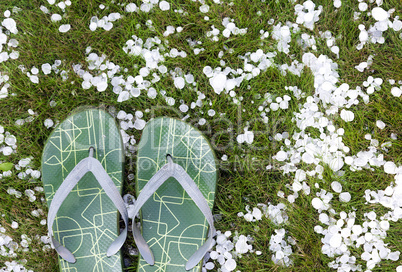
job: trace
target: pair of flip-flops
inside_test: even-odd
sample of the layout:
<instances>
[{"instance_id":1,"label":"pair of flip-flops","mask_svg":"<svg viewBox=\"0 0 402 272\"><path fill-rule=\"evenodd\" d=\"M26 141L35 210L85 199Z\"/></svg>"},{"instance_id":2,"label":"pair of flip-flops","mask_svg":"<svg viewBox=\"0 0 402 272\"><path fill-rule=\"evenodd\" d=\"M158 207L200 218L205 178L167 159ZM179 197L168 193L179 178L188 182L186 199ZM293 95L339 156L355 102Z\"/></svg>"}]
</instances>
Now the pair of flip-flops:
<instances>
[{"instance_id":1,"label":"pair of flip-flops","mask_svg":"<svg viewBox=\"0 0 402 272\"><path fill-rule=\"evenodd\" d=\"M45 146L42 158L42 171L45 194L49 208L48 221L49 236L59 256L60 271L70 272L107 271L123 271L122 264L121 247L127 238L128 218L125 204L121 197L123 183L125 155L119 129L113 117L103 110L91 108L78 110L55 128ZM133 219L132 225L134 239L141 255L137 271L200 271L202 258L211 246L214 233L213 220L211 210L214 202L217 174L214 153L206 138L195 128L177 119L165 117L152 119L144 128L138 148L137 159L136 188L137 198L134 208L134 213L141 212L141 231ZM119 212L125 225L121 231L119 225Z\"/></svg>"}]
</instances>

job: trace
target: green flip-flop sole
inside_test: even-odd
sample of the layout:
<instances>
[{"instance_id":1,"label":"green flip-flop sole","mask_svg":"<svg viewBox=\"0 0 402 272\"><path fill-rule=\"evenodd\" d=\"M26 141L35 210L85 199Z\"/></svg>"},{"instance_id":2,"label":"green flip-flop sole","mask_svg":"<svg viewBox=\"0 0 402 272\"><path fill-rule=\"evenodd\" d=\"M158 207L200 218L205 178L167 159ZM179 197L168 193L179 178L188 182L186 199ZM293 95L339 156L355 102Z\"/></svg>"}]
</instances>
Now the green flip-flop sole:
<instances>
[{"instance_id":1,"label":"green flip-flop sole","mask_svg":"<svg viewBox=\"0 0 402 272\"><path fill-rule=\"evenodd\" d=\"M143 272L157 271L164 272L184 272L186 262L192 255L204 242L208 233L208 223L202 213L193 201L174 178L169 178L141 208L141 214L142 234L154 255L155 263L152 267L140 256L138 271ZM136 188L137 196L148 181L167 161L166 155L171 154L174 162L182 166L195 182L206 199L210 208L213 208L216 186L217 172L214 152L205 137L195 128L177 119L163 117L151 120L145 127L139 144L137 164L137 179ZM201 271L201 263L189 271Z\"/></svg>"},{"instance_id":2,"label":"green flip-flop sole","mask_svg":"<svg viewBox=\"0 0 402 272\"><path fill-rule=\"evenodd\" d=\"M109 246L119 235L119 228L118 224L119 216L117 209L101 187L92 173L88 172L78 183L69 194L58 211L53 226L54 238L72 252L76 259L76 263L70 263L59 257L60 271L67 272L119 272L123 271L120 253L107 258L106 253ZM55 193L69 173L81 160L87 157L89 148L94 147L94 157L98 159L119 190L122 191L124 153L123 146L119 130L113 117L104 111L97 109L81 109L70 116L53 130L45 146L42 157L42 177L46 199L49 207Z\"/></svg>"}]
</instances>

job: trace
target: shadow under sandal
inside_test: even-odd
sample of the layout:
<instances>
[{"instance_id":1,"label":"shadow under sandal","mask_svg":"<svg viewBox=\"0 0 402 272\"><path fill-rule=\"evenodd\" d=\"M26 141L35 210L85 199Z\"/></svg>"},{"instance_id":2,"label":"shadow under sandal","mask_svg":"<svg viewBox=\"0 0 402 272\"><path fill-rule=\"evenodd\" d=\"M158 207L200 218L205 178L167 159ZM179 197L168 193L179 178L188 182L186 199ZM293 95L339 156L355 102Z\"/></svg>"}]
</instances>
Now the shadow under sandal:
<instances>
[{"instance_id":1,"label":"shadow under sandal","mask_svg":"<svg viewBox=\"0 0 402 272\"><path fill-rule=\"evenodd\" d=\"M102 110L96 109L80 110L71 115L57 127L52 132L45 146L42 157L42 177L47 202L49 207L48 218L48 233L51 238L51 243L59 255L59 261L60 271L69 271L81 272L98 271L119 272L123 271L120 249L126 239L128 218L126 207L121 197L123 174L123 166L124 158L122 141L119 130L112 116ZM119 211L125 224L124 230L119 235Z\"/></svg>"},{"instance_id":2,"label":"shadow under sandal","mask_svg":"<svg viewBox=\"0 0 402 272\"><path fill-rule=\"evenodd\" d=\"M202 260L207 251L212 247L212 238L215 234L212 212L216 187L217 173L214 153L206 138L195 128L179 120L172 118L163 117L151 120L144 129L139 145L137 163L137 198L134 208L134 214L141 210L141 217L142 235L133 220L133 231L134 239L141 254L137 271L168 271L174 272L189 271L201 271Z\"/></svg>"}]
</instances>

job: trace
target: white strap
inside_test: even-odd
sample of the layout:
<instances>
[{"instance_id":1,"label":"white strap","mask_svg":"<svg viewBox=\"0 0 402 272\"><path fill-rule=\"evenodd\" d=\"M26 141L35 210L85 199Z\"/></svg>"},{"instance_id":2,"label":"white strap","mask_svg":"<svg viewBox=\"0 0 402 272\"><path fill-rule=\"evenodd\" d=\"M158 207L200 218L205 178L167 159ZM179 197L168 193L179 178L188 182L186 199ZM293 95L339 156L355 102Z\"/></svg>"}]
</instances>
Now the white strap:
<instances>
[{"instance_id":1,"label":"white strap","mask_svg":"<svg viewBox=\"0 0 402 272\"><path fill-rule=\"evenodd\" d=\"M137 214L141 208L145 203L168 178L173 177L180 183L183 188L199 208L206 218L210 226L208 238L202 246L190 257L185 266L186 270L190 270L198 264L212 246L212 237L215 235L216 231L213 224L213 216L211 211L205 198L193 180L180 165L173 163L171 156L167 155L168 163L163 166L146 184L139 195L134 206L133 214ZM132 226L134 239L141 254L147 263L154 266L154 257L150 249L133 219L133 224Z\"/></svg>"},{"instance_id":2,"label":"white strap","mask_svg":"<svg viewBox=\"0 0 402 272\"><path fill-rule=\"evenodd\" d=\"M107 251L107 258L117 253L125 241L127 236L128 216L127 210L119 191L99 161L93 157L93 149L91 146L89 153L89 157L82 159L67 176L56 192L50 205L48 216L48 234L51 239L53 245L60 256L68 262L73 263L77 262L74 255L66 248L59 243L53 236L52 227L58 211L65 199L82 177L88 172L92 172L102 188L117 208L121 215L125 224L125 227L121 234L112 242Z\"/></svg>"}]
</instances>

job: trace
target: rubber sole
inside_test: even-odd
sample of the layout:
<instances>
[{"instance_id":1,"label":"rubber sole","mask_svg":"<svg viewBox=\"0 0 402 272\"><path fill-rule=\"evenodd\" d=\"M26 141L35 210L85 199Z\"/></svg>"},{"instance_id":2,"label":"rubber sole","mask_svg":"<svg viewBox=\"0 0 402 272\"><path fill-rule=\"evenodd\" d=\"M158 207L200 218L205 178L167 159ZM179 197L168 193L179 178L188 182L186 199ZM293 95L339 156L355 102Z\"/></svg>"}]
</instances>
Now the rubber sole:
<instances>
[{"instance_id":1,"label":"rubber sole","mask_svg":"<svg viewBox=\"0 0 402 272\"><path fill-rule=\"evenodd\" d=\"M60 272L95 272L123 272L120 252L108 258L106 252L109 245L119 235L119 228L118 224L119 214L113 203L107 196L93 175L89 171L74 188L63 203L58 212L53 226L54 236L58 241L73 253L77 260L74 264L67 262L59 257ZM97 109L81 109L70 116L53 130L45 146L42 157L42 178L47 203L49 207L55 193L65 178L80 160L88 156L88 149L92 146L95 150L94 157L98 159L121 192L123 183L123 164L124 160L123 145L119 130L113 117L104 111Z\"/></svg>"},{"instance_id":2,"label":"rubber sole","mask_svg":"<svg viewBox=\"0 0 402 272\"><path fill-rule=\"evenodd\" d=\"M150 247L155 257L155 264L150 266L140 257L137 271L144 272L156 271L161 272L184 272L187 260L205 241L208 230L208 224L203 214L175 179L170 177L144 205L141 210L142 232L144 238ZM173 161L183 167L196 183L206 199L211 209L214 203L217 176L216 161L214 153L206 138L195 128L177 119L163 117L151 120L144 129L139 145L137 163L137 179L136 188L137 196L148 181L161 167L167 163L166 155L169 154L173 157ZM201 271L201 264L198 265L189 271Z\"/></svg>"}]
</instances>

